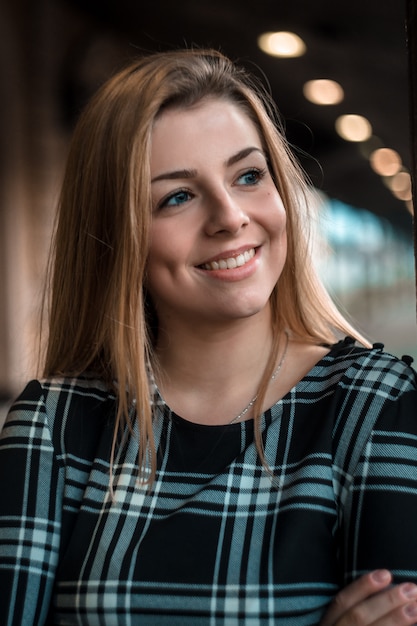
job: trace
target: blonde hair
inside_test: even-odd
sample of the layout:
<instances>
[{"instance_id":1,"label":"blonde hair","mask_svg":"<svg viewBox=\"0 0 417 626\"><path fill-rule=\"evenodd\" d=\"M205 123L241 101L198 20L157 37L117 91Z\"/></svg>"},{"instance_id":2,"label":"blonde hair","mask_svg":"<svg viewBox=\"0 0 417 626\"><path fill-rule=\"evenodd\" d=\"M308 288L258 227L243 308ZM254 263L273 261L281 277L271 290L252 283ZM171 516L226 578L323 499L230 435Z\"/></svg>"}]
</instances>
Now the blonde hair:
<instances>
[{"instance_id":1,"label":"blonde hair","mask_svg":"<svg viewBox=\"0 0 417 626\"><path fill-rule=\"evenodd\" d=\"M285 140L273 102L261 84L219 52L212 50L182 50L145 56L133 63L108 81L95 95L81 116L73 135L60 200L50 273L49 330L43 375L77 375L90 371L110 385L117 383L118 404L113 455L118 429L127 424L130 407L135 401L140 437L138 464L142 471L149 462L148 478L156 473L148 367L154 360L153 347L157 324L144 286L151 217L150 178L150 146L152 129L156 118L168 107L189 107L208 97L227 99L243 109L258 128L275 182L282 197L287 214L288 255L282 274L271 296L275 347L264 375L255 409L258 420L267 382L273 370L280 333L284 328L297 338L314 343L334 343L337 332L349 334L366 343L339 312L319 280L309 259L307 186L303 174ZM255 428L258 451L263 455L260 428Z\"/></svg>"}]
</instances>

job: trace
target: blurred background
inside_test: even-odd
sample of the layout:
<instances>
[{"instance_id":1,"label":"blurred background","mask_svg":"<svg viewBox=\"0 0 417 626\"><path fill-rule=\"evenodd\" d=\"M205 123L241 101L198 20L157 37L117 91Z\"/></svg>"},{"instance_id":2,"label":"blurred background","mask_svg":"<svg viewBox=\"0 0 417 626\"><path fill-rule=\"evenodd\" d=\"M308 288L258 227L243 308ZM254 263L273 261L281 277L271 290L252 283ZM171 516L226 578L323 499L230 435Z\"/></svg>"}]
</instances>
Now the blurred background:
<instances>
[{"instance_id":1,"label":"blurred background","mask_svg":"<svg viewBox=\"0 0 417 626\"><path fill-rule=\"evenodd\" d=\"M0 7L0 269L0 402L6 403L35 372L38 350L36 341L41 293L55 207L71 131L85 101L105 79L140 53L181 46L216 47L242 63L268 83L283 118L288 138L318 193L314 203L318 267L338 304L371 340L385 343L386 349L400 357L405 352L417 358L417 340L410 173L410 144L405 6L401 0L314 0L152 0L2 0Z\"/></svg>"}]
</instances>

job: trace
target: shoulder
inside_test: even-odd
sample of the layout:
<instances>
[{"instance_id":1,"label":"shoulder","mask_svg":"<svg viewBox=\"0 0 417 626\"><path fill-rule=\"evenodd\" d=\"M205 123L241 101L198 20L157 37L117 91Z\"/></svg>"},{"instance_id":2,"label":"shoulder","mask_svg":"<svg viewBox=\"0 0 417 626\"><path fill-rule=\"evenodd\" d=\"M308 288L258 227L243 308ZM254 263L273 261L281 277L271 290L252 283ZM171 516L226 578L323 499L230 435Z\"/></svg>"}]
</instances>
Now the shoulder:
<instances>
[{"instance_id":1,"label":"shoulder","mask_svg":"<svg viewBox=\"0 0 417 626\"><path fill-rule=\"evenodd\" d=\"M8 428L17 426L21 429L37 424L46 427L50 432L52 439L59 439L65 431L76 432L76 424L82 422L88 423L92 426L110 414L110 407L114 407L115 396L102 381L90 376L81 376L77 377L54 377L30 381L12 404L3 429L7 433Z\"/></svg>"},{"instance_id":2,"label":"shoulder","mask_svg":"<svg viewBox=\"0 0 417 626\"><path fill-rule=\"evenodd\" d=\"M404 356L399 358L384 351L384 346L380 343L376 343L370 348L358 346L350 338L346 339L333 346L323 361L328 369L339 373L339 384L342 388L353 387L366 393L373 391L394 398L408 391L417 390L417 374L411 365L412 361L411 357Z\"/></svg>"},{"instance_id":3,"label":"shoulder","mask_svg":"<svg viewBox=\"0 0 417 626\"><path fill-rule=\"evenodd\" d=\"M74 377L55 377L36 381L41 390L46 404L50 407L60 406L63 408L64 404L68 406L75 404L79 405L85 403L93 405L99 405L107 400L115 398L114 392L102 381L92 376L85 375Z\"/></svg>"},{"instance_id":4,"label":"shoulder","mask_svg":"<svg viewBox=\"0 0 417 626\"><path fill-rule=\"evenodd\" d=\"M44 407L55 409L59 407L63 410L67 409L74 403L82 402L89 399L98 403L103 402L114 396L107 386L101 381L93 377L87 376L79 376L77 377L54 377L30 381L13 403L11 411L22 410L29 411L43 405Z\"/></svg>"},{"instance_id":5,"label":"shoulder","mask_svg":"<svg viewBox=\"0 0 417 626\"><path fill-rule=\"evenodd\" d=\"M335 447L335 458L342 465L348 464L350 472L358 461L361 452L372 434L382 429L389 436L396 437L401 433L408 433L415 442L417 435L417 421L416 417L417 397L417 375L408 358L400 359L384 351L383 345L378 343L371 348L358 347L350 340L346 340L334 346L325 359L328 367L336 376L337 381L333 397L333 412L334 416L333 439Z\"/></svg>"}]
</instances>

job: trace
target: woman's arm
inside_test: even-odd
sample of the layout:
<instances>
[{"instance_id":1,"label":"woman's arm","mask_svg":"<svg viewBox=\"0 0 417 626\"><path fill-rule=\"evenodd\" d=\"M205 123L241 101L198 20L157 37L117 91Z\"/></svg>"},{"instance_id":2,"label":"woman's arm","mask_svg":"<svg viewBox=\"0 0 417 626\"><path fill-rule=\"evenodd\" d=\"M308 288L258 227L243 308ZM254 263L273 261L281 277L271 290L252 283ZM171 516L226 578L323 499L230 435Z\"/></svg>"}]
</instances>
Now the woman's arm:
<instances>
[{"instance_id":1,"label":"woman's arm","mask_svg":"<svg viewBox=\"0 0 417 626\"><path fill-rule=\"evenodd\" d=\"M389 569L395 583L408 582L417 582L417 389L412 389L386 403L363 445L355 467L351 469L351 480L343 508L342 521L343 544L341 553L346 584L357 579L363 574L378 569ZM368 419L364 412L362 420Z\"/></svg>"},{"instance_id":2,"label":"woman's arm","mask_svg":"<svg viewBox=\"0 0 417 626\"><path fill-rule=\"evenodd\" d=\"M62 484L62 472L55 457L40 383L32 382L14 404L4 425L0 439L0 585L1 592L0 611L0 625L5 626L41 626L45 623L49 610L59 550Z\"/></svg>"},{"instance_id":3,"label":"woman's arm","mask_svg":"<svg viewBox=\"0 0 417 626\"><path fill-rule=\"evenodd\" d=\"M359 415L350 436L346 438L343 472L345 483L341 493L341 514L343 543L341 553L346 582L354 581L338 593L320 626L394 626L417 623L417 534L415 530L417 519L417 388L415 372L399 361L392 366L368 367L365 382L357 380L345 390L346 408ZM355 404L361 395L363 400L359 408ZM353 399L349 403L349 394Z\"/></svg>"},{"instance_id":4,"label":"woman's arm","mask_svg":"<svg viewBox=\"0 0 417 626\"><path fill-rule=\"evenodd\" d=\"M404 583L395 586L391 586L392 574L386 570L377 570L363 576L343 589L337 596L321 622L320 626L405 626L417 623L417 585L413 583Z\"/></svg>"}]
</instances>

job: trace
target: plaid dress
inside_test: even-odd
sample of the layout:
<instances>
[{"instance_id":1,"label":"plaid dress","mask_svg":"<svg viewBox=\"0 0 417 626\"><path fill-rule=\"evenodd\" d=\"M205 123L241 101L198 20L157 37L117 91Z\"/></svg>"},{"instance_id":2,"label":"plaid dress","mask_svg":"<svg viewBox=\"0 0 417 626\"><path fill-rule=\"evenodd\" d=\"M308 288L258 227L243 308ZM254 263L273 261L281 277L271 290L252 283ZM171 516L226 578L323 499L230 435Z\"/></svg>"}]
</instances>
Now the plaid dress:
<instances>
[{"instance_id":1,"label":"plaid dress","mask_svg":"<svg viewBox=\"0 0 417 626\"><path fill-rule=\"evenodd\" d=\"M109 493L109 469L116 399L99 381L87 377L31 381L12 407L0 438L0 622L1 626L85 625L98 626L317 625L338 588L365 572L376 567L391 568L397 581L417 579L417 375L406 363L384 353L380 344L368 351L346 340L338 344L283 398L262 415L263 440L270 473L264 469L255 450L252 420L222 427L193 424L174 414L155 390L155 431L158 465L157 478L149 490L137 481L138 434L121 440L114 463L114 498Z\"/></svg>"}]
</instances>

